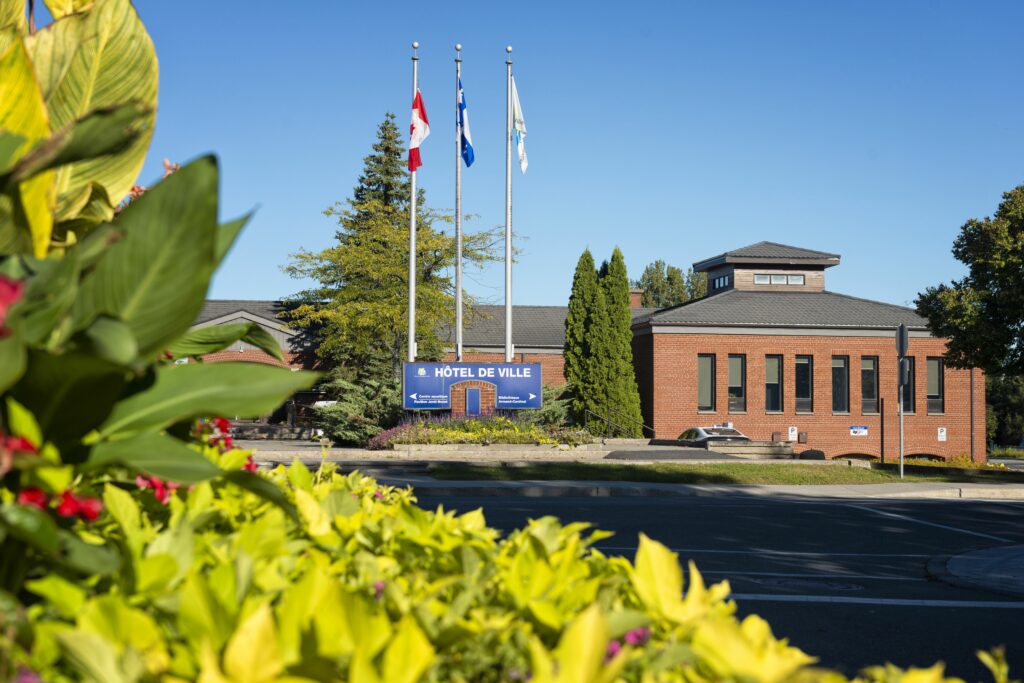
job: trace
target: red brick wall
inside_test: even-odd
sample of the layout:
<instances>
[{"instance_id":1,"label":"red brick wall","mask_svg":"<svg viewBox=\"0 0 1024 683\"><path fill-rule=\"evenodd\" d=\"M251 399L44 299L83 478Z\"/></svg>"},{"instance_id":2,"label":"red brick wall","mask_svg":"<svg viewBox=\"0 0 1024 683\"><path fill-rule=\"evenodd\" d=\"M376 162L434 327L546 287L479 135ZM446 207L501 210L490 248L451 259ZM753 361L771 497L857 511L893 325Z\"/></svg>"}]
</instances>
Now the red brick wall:
<instances>
[{"instance_id":1,"label":"red brick wall","mask_svg":"<svg viewBox=\"0 0 1024 683\"><path fill-rule=\"evenodd\" d=\"M302 364L298 359L296 354L289 352L283 352L285 362L279 361L263 351L258 349L247 349L241 351L237 350L226 350L203 356L204 362L214 363L225 362L243 362L258 363L290 368L302 368Z\"/></svg>"},{"instance_id":2,"label":"red brick wall","mask_svg":"<svg viewBox=\"0 0 1024 683\"><path fill-rule=\"evenodd\" d=\"M565 384L564 373L564 358L560 353L516 353L513 358L513 363L539 363L542 367L542 386L561 386ZM504 363L504 353L464 352L462 361L470 363ZM455 355L453 351L443 356L442 361L448 363L455 363Z\"/></svg>"},{"instance_id":3,"label":"red brick wall","mask_svg":"<svg viewBox=\"0 0 1024 683\"><path fill-rule=\"evenodd\" d=\"M780 431L784 440L791 425L808 434L807 444L794 444L794 450L819 449L831 458L851 454L880 455L882 416L861 413L861 356L879 356L879 396L884 400L886 460L899 457L895 348L892 338L854 337L658 334L639 336L633 343L645 420L654 427L658 438L676 438L685 428L728 422L755 440L767 440ZM970 371L945 368L945 412L941 415L926 414L926 357L944 355L945 340L911 338L910 354L915 357L915 414L905 415L905 451L908 455L929 454L950 458L970 455ZM783 355L783 413L764 413L764 357L767 353ZM697 354L716 354L716 411L698 413L696 404L697 382ZM814 355L814 414L795 413L795 355ZM727 360L729 354L746 354L746 413L729 414ZM849 356L849 414L832 414L831 359L835 355ZM983 372L974 370L975 456L979 462L985 459L985 404ZM849 435L850 425L867 425L869 435L856 437ZM937 441L937 427L947 428L947 442ZM645 345L650 347L654 362L645 364ZM643 365L649 365L651 374L646 377Z\"/></svg>"},{"instance_id":4,"label":"red brick wall","mask_svg":"<svg viewBox=\"0 0 1024 683\"><path fill-rule=\"evenodd\" d=\"M496 388L494 384L487 382L472 380L453 384L450 388L451 406L451 414L455 416L466 415L466 389L471 388L480 388L480 410L483 415L493 414L496 406Z\"/></svg>"}]
</instances>

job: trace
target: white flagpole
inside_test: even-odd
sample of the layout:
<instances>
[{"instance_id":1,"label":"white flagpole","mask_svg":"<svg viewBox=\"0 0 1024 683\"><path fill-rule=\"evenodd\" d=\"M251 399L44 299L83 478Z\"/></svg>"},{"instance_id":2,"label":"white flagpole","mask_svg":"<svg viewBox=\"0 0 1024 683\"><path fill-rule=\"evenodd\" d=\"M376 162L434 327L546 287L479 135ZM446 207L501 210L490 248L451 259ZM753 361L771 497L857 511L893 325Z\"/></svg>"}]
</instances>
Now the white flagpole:
<instances>
[{"instance_id":1,"label":"white flagpole","mask_svg":"<svg viewBox=\"0 0 1024 683\"><path fill-rule=\"evenodd\" d=\"M461 155L462 131L460 119L461 96L459 87L461 76L461 44L455 44L456 54L455 60L456 68L456 101L455 108L456 130L456 155L455 160L456 174L455 220L456 256L455 285L456 289L456 361L460 363L463 359L463 300L462 277L462 254L463 250L462 227L462 188Z\"/></svg>"},{"instance_id":2,"label":"white flagpole","mask_svg":"<svg viewBox=\"0 0 1024 683\"><path fill-rule=\"evenodd\" d=\"M408 284L409 290L408 313L408 362L415 362L416 356L416 239L416 170L410 172L410 185L411 189L410 204L410 235ZM412 45L413 51L412 61L413 67L413 82L412 93L414 102L418 88L418 57L416 52L420 43L414 41Z\"/></svg>"},{"instance_id":3,"label":"white flagpole","mask_svg":"<svg viewBox=\"0 0 1024 683\"><path fill-rule=\"evenodd\" d=\"M506 197L505 232L505 362L511 362L513 358L512 325L512 120L512 61L511 57L512 47L507 45L506 49L507 55L506 66L507 76L506 91L507 99L506 126Z\"/></svg>"}]
</instances>

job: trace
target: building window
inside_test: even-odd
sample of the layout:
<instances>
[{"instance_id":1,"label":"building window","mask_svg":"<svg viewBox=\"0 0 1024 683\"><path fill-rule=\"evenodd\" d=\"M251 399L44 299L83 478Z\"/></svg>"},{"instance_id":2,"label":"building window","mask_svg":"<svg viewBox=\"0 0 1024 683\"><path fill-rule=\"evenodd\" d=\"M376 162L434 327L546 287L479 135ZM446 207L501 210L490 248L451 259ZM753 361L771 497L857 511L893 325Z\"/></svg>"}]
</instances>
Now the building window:
<instances>
[{"instance_id":1,"label":"building window","mask_svg":"<svg viewBox=\"0 0 1024 683\"><path fill-rule=\"evenodd\" d=\"M934 357L927 357L927 413L944 413L944 362L942 358Z\"/></svg>"},{"instance_id":2,"label":"building window","mask_svg":"<svg viewBox=\"0 0 1024 683\"><path fill-rule=\"evenodd\" d=\"M783 285L787 284L787 276L785 275L771 274L771 284L776 285Z\"/></svg>"},{"instance_id":3,"label":"building window","mask_svg":"<svg viewBox=\"0 0 1024 683\"><path fill-rule=\"evenodd\" d=\"M849 356L832 356L832 409L834 413L849 413Z\"/></svg>"},{"instance_id":4,"label":"building window","mask_svg":"<svg viewBox=\"0 0 1024 683\"><path fill-rule=\"evenodd\" d=\"M866 414L879 412L879 387L878 356L864 356L862 359L861 380L862 400L862 413Z\"/></svg>"},{"instance_id":5,"label":"building window","mask_svg":"<svg viewBox=\"0 0 1024 683\"><path fill-rule=\"evenodd\" d=\"M728 407L730 412L745 412L746 408L745 379L745 355L729 355L728 360L728 385L729 405Z\"/></svg>"},{"instance_id":6,"label":"building window","mask_svg":"<svg viewBox=\"0 0 1024 683\"><path fill-rule=\"evenodd\" d=\"M729 274L712 279L712 285L713 289L720 289L725 288L729 286L730 278Z\"/></svg>"},{"instance_id":7,"label":"building window","mask_svg":"<svg viewBox=\"0 0 1024 683\"><path fill-rule=\"evenodd\" d=\"M796 285L803 286L805 283L805 275L801 274L793 274L789 275L779 274L754 274L754 285Z\"/></svg>"},{"instance_id":8,"label":"building window","mask_svg":"<svg viewBox=\"0 0 1024 683\"><path fill-rule=\"evenodd\" d=\"M770 284L770 275L766 274L754 274L754 283L760 285L766 285Z\"/></svg>"},{"instance_id":9,"label":"building window","mask_svg":"<svg viewBox=\"0 0 1024 683\"><path fill-rule=\"evenodd\" d=\"M769 355L765 357L765 412L783 412L783 357L780 355Z\"/></svg>"},{"instance_id":10,"label":"building window","mask_svg":"<svg viewBox=\"0 0 1024 683\"><path fill-rule=\"evenodd\" d=\"M915 384L916 378L915 365L915 361L914 357L907 357L906 360L908 364L908 383L903 386L902 396L904 413L914 414L916 412L915 407Z\"/></svg>"},{"instance_id":11,"label":"building window","mask_svg":"<svg viewBox=\"0 0 1024 683\"><path fill-rule=\"evenodd\" d=\"M715 355L711 354L698 354L698 369L697 406L699 411L715 411Z\"/></svg>"},{"instance_id":12,"label":"building window","mask_svg":"<svg viewBox=\"0 0 1024 683\"><path fill-rule=\"evenodd\" d=\"M802 273L798 275L788 275L787 277L789 285L801 285L801 286L805 284L805 277Z\"/></svg>"},{"instance_id":13,"label":"building window","mask_svg":"<svg viewBox=\"0 0 1024 683\"><path fill-rule=\"evenodd\" d=\"M813 412L813 357L809 355L796 355L795 378L795 387L796 409L797 413L809 413Z\"/></svg>"}]
</instances>

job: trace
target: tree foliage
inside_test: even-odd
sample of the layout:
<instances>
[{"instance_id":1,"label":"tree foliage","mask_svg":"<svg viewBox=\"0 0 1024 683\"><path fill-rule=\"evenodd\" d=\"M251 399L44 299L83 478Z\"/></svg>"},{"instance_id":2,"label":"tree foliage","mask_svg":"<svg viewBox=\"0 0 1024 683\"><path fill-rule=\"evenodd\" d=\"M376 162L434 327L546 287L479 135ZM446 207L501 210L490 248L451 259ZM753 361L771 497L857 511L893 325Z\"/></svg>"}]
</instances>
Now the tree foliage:
<instances>
[{"instance_id":1,"label":"tree foliage","mask_svg":"<svg viewBox=\"0 0 1024 683\"><path fill-rule=\"evenodd\" d=\"M1024 376L998 375L989 375L986 379L986 392L987 402L993 422L989 431L989 439L996 444L1006 446L1017 446L1024 443Z\"/></svg>"},{"instance_id":2,"label":"tree foliage","mask_svg":"<svg viewBox=\"0 0 1024 683\"><path fill-rule=\"evenodd\" d=\"M672 306L705 296L707 292L707 280L706 273L695 273L691 268L684 274L680 268L672 266L661 260L657 260L647 265L636 284L643 292L641 303L645 307L662 308Z\"/></svg>"},{"instance_id":3,"label":"tree foliage","mask_svg":"<svg viewBox=\"0 0 1024 683\"><path fill-rule=\"evenodd\" d=\"M643 437L639 392L636 384L632 348L632 316L629 289L629 281L624 258L620 250L616 247L609 262L604 263L601 270L600 284L605 296L609 322L607 357L606 363L609 367L607 407L610 419L618 425L620 436Z\"/></svg>"},{"instance_id":4,"label":"tree foliage","mask_svg":"<svg viewBox=\"0 0 1024 683\"><path fill-rule=\"evenodd\" d=\"M1024 184L1006 193L993 218L969 219L962 227L953 245L953 255L969 268L967 277L928 289L916 299L917 311L929 320L929 327L935 335L950 339L946 358L952 367L980 367L990 374L1024 375Z\"/></svg>"},{"instance_id":5,"label":"tree foliage","mask_svg":"<svg viewBox=\"0 0 1024 683\"><path fill-rule=\"evenodd\" d=\"M615 432L619 436L640 435L640 408L632 361L632 339L629 282L622 253L616 248L611 261L603 263L599 274L589 250L585 250L578 261L569 302L566 322L565 363L564 369L573 417L578 423L605 417L622 426Z\"/></svg>"}]
</instances>

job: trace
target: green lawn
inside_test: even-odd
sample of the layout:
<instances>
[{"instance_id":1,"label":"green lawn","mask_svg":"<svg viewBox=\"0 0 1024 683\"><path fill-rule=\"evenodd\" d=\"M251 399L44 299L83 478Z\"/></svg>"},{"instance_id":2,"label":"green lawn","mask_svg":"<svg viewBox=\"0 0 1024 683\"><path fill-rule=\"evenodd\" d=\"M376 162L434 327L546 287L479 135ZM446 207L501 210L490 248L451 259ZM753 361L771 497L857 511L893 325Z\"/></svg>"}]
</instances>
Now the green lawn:
<instances>
[{"instance_id":1,"label":"green lawn","mask_svg":"<svg viewBox=\"0 0 1024 683\"><path fill-rule=\"evenodd\" d=\"M533 463L523 466L483 466L464 464L438 464L430 467L432 477L445 480L570 480L652 482L694 484L871 484L900 482L898 473L857 467L819 465L744 464L725 463L692 465L663 463L648 465L573 463ZM951 474L943 472L907 473L904 482L933 482L1024 483L1024 473L963 471Z\"/></svg>"}]
</instances>

